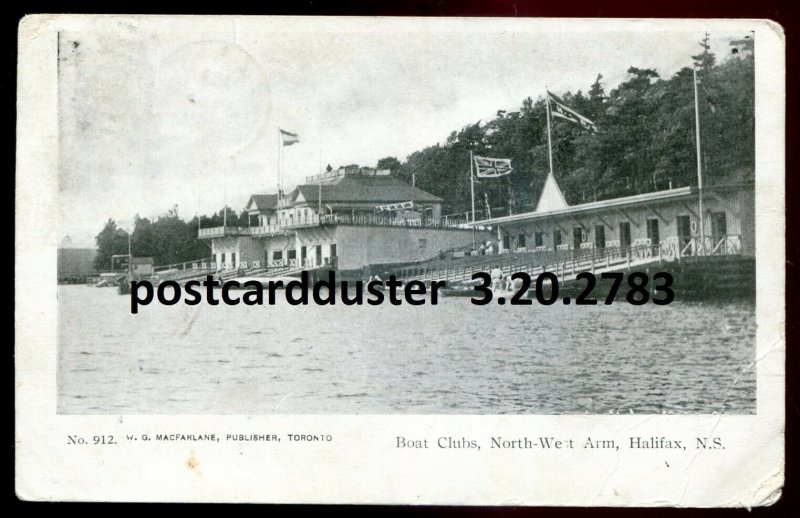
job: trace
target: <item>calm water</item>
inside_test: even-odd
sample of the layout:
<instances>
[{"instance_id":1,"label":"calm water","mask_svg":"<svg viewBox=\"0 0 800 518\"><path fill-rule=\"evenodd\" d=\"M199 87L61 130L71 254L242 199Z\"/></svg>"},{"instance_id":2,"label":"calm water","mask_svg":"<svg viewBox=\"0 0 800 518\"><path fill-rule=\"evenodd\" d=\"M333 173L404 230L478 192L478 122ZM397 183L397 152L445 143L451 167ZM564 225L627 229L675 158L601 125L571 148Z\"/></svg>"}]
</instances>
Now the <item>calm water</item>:
<instances>
[{"instance_id":1,"label":"calm water","mask_svg":"<svg viewBox=\"0 0 800 518\"><path fill-rule=\"evenodd\" d=\"M631 306L622 302L611 306L474 306L465 298L445 298L436 306L294 307L284 303L276 306L147 306L131 316L129 299L110 288L59 286L58 404L60 413L175 414L373 414L630 413L755 413L755 320L753 303L702 304L677 302L667 306Z\"/></svg>"}]
</instances>

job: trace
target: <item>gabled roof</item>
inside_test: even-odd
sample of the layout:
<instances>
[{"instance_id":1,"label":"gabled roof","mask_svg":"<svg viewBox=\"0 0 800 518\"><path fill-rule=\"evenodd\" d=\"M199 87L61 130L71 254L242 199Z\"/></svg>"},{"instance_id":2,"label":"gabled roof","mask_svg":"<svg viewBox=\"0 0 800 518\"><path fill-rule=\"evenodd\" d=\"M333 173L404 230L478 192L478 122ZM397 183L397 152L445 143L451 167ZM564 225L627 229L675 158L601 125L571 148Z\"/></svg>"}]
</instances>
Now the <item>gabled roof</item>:
<instances>
[{"instance_id":1,"label":"gabled roof","mask_svg":"<svg viewBox=\"0 0 800 518\"><path fill-rule=\"evenodd\" d=\"M253 210L255 209L259 211L275 210L277 206L277 194L255 194L250 197L245 210Z\"/></svg>"},{"instance_id":2,"label":"gabled roof","mask_svg":"<svg viewBox=\"0 0 800 518\"><path fill-rule=\"evenodd\" d=\"M538 213L551 211L565 209L569 206L564 197L552 173L548 173L546 180L534 211Z\"/></svg>"},{"instance_id":3,"label":"gabled roof","mask_svg":"<svg viewBox=\"0 0 800 518\"><path fill-rule=\"evenodd\" d=\"M292 201L298 200L298 194L309 204L319 203L319 192L321 191L323 203L386 203L410 201L421 203L442 203L442 199L432 194L410 185L399 179L389 176L342 176L334 182L318 184L308 184L298 185L290 196Z\"/></svg>"}]
</instances>

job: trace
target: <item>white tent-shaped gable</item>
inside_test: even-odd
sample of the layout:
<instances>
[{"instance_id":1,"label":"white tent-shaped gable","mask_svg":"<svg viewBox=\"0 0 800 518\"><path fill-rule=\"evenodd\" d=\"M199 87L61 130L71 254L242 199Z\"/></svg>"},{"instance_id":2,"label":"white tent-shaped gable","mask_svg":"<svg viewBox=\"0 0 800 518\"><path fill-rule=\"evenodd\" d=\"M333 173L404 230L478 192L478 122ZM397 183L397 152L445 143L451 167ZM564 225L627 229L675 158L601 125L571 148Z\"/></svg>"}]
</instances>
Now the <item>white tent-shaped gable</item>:
<instances>
[{"instance_id":1,"label":"white tent-shaped gable","mask_svg":"<svg viewBox=\"0 0 800 518\"><path fill-rule=\"evenodd\" d=\"M548 174L534 212L538 213L566 209L568 205L553 175L552 174Z\"/></svg>"}]
</instances>

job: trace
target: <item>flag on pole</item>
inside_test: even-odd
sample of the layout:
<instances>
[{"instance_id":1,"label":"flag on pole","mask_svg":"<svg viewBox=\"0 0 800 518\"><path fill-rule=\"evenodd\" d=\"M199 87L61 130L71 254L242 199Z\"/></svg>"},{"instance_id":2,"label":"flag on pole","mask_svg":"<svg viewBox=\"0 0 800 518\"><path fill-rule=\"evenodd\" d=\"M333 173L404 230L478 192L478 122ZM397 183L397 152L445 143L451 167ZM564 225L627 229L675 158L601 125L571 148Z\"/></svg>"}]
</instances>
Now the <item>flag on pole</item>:
<instances>
[{"instance_id":1,"label":"flag on pole","mask_svg":"<svg viewBox=\"0 0 800 518\"><path fill-rule=\"evenodd\" d=\"M596 132L597 130L594 122L573 110L564 104L562 100L550 92L548 90L548 103L551 103L551 112L553 116L562 118L571 122L578 124L584 128Z\"/></svg>"},{"instance_id":2,"label":"flag on pole","mask_svg":"<svg viewBox=\"0 0 800 518\"><path fill-rule=\"evenodd\" d=\"M511 173L513 169L511 166L511 159L499 159L484 157L474 156L476 171L476 176L479 178L490 178L503 176Z\"/></svg>"},{"instance_id":3,"label":"flag on pole","mask_svg":"<svg viewBox=\"0 0 800 518\"><path fill-rule=\"evenodd\" d=\"M281 137L282 145L284 146L288 146L299 142L299 138L297 134L292 133L279 129Z\"/></svg>"}]
</instances>

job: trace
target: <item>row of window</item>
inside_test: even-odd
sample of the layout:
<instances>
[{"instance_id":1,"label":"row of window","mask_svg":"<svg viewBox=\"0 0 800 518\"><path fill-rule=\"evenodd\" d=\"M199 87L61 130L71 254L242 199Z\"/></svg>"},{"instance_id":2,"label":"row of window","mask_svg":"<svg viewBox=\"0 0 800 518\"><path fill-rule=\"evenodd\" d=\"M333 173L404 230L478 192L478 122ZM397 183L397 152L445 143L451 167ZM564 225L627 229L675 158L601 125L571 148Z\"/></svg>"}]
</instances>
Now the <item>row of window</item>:
<instances>
[{"instance_id":1,"label":"row of window","mask_svg":"<svg viewBox=\"0 0 800 518\"><path fill-rule=\"evenodd\" d=\"M311 247L311 250L308 247L304 245L300 247L300 258L303 265L309 256L309 250L313 252L316 258L315 264L322 264L323 250L323 245L319 244ZM283 260L283 250L274 250L272 253L272 261L279 261ZM337 257L337 245L333 243L329 245L329 257L333 258ZM297 254L295 249L288 249L286 259L291 260L295 260Z\"/></svg>"},{"instance_id":2,"label":"row of window","mask_svg":"<svg viewBox=\"0 0 800 518\"><path fill-rule=\"evenodd\" d=\"M222 252L218 254L218 263L223 264L227 264L226 259L229 259L230 264L236 265L236 252ZM316 245L310 248L316 259L315 264L319 265L323 263L323 245ZM309 254L309 249L306 245L300 247L300 252L302 264L305 264ZM284 257L283 250L276 250L272 252L272 261L283 261ZM337 244L329 244L329 257L333 258L337 257ZM286 255L286 259L290 261L296 259L297 253L295 249L288 249ZM268 265L270 261L269 253L265 251L265 260Z\"/></svg>"},{"instance_id":3,"label":"row of window","mask_svg":"<svg viewBox=\"0 0 800 518\"><path fill-rule=\"evenodd\" d=\"M715 242L727 235L727 225L725 212L712 212L711 217L711 236ZM693 233L690 215L681 215L676 218L678 241L684 245L690 241ZM646 227L647 237L653 245L661 244L659 218L646 219ZM631 230L629 222L619 222L618 227L618 233L621 247L629 247L631 243ZM600 224L594 227L594 248L606 248L606 225ZM588 237L582 226L577 226L572 229L572 249L579 249ZM556 228L552 233L552 247L554 251L565 242L562 230ZM537 248L547 246L545 242L545 232L540 231L533 234L533 246ZM523 248L527 246L527 236L521 232L517 237L516 247ZM507 249L511 248L510 236L505 234L503 246Z\"/></svg>"}]
</instances>

